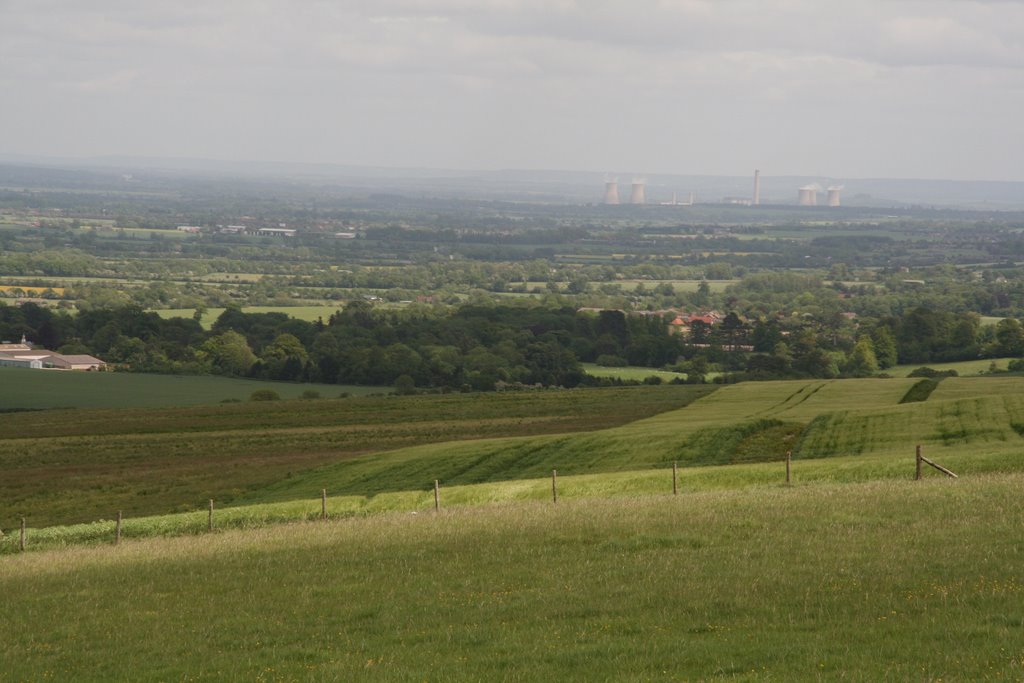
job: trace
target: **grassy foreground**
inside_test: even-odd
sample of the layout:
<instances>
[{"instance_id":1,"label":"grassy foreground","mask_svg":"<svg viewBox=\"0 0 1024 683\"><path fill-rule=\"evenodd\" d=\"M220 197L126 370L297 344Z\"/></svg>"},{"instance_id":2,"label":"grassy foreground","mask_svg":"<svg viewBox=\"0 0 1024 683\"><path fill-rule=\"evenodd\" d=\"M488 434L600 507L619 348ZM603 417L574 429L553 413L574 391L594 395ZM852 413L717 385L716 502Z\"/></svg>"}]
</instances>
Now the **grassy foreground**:
<instances>
[{"instance_id":1,"label":"grassy foreground","mask_svg":"<svg viewBox=\"0 0 1024 683\"><path fill-rule=\"evenodd\" d=\"M964 479L811 486L618 499L504 505L414 516L399 514L336 522L316 522L168 540L128 541L121 546L32 553L0 559L0 659L10 680L353 680L372 681L551 680L677 681L718 680L1020 680L1024 673L1024 565L1018 534L1024 522L1023 475L1017 474Z\"/></svg>"}]
</instances>

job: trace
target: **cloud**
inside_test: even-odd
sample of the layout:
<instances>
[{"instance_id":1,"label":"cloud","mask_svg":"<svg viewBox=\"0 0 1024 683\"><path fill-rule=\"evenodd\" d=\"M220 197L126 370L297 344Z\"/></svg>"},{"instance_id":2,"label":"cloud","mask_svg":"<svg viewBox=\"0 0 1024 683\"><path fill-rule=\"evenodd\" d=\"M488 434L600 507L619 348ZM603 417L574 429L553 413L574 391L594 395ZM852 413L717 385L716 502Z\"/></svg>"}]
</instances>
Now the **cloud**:
<instances>
[{"instance_id":1,"label":"cloud","mask_svg":"<svg viewBox=\"0 0 1024 683\"><path fill-rule=\"evenodd\" d=\"M762 159L795 173L806 165L834 165L876 175L871 164L916 176L956 170L955 157L975 159L971 175L1019 174L1007 155L1024 151L1016 113L1024 109L1024 2L956 0L632 0L403 0L287 2L283 0L94 0L0 0L0 82L11 99L28 103L26 111L0 110L0 124L25 131L9 152L111 151L152 154L173 152L233 158L308 158L324 161L434 165L623 166L641 169L721 172ZM977 118L983 113L986 129L1004 130L1001 142L977 136ZM60 109L82 109L76 129L61 125ZM116 113L121 123L112 130L106 123ZM929 125L911 126L925 116Z\"/></svg>"}]
</instances>

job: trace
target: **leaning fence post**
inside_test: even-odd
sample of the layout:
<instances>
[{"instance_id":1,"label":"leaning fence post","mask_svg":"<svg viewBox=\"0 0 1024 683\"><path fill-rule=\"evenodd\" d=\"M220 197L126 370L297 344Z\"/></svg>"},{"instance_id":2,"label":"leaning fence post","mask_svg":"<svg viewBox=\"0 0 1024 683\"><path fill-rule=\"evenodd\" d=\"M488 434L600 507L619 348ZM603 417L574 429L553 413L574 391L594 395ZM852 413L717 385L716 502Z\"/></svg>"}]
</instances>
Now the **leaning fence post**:
<instances>
[{"instance_id":1,"label":"leaning fence post","mask_svg":"<svg viewBox=\"0 0 1024 683\"><path fill-rule=\"evenodd\" d=\"M122 525L122 511L119 510L117 514L116 526L115 535L115 545L119 545L121 539Z\"/></svg>"},{"instance_id":2,"label":"leaning fence post","mask_svg":"<svg viewBox=\"0 0 1024 683\"><path fill-rule=\"evenodd\" d=\"M209 499L208 525L208 530L211 531L213 530L213 523L214 503L214 499Z\"/></svg>"},{"instance_id":3,"label":"leaning fence post","mask_svg":"<svg viewBox=\"0 0 1024 683\"><path fill-rule=\"evenodd\" d=\"M327 519L327 496L326 489L322 489L321 502L321 519Z\"/></svg>"},{"instance_id":4,"label":"leaning fence post","mask_svg":"<svg viewBox=\"0 0 1024 683\"><path fill-rule=\"evenodd\" d=\"M673 495L678 495L678 484L677 486L678 478L678 463L674 461L672 471L672 479Z\"/></svg>"},{"instance_id":5,"label":"leaning fence post","mask_svg":"<svg viewBox=\"0 0 1024 683\"><path fill-rule=\"evenodd\" d=\"M557 504L557 472L554 468L552 471L552 492L553 502Z\"/></svg>"},{"instance_id":6,"label":"leaning fence post","mask_svg":"<svg viewBox=\"0 0 1024 683\"><path fill-rule=\"evenodd\" d=\"M791 483L791 462L792 452L787 450L786 455L786 483L787 485Z\"/></svg>"},{"instance_id":7,"label":"leaning fence post","mask_svg":"<svg viewBox=\"0 0 1024 683\"><path fill-rule=\"evenodd\" d=\"M437 479L434 482L434 498L435 512L439 512L440 508L439 483Z\"/></svg>"},{"instance_id":8,"label":"leaning fence post","mask_svg":"<svg viewBox=\"0 0 1024 683\"><path fill-rule=\"evenodd\" d=\"M919 443L916 447L916 465L915 480L921 480L922 476L922 447Z\"/></svg>"},{"instance_id":9,"label":"leaning fence post","mask_svg":"<svg viewBox=\"0 0 1024 683\"><path fill-rule=\"evenodd\" d=\"M24 517L21 518L20 537L20 550L24 552L26 545L26 521Z\"/></svg>"}]
</instances>

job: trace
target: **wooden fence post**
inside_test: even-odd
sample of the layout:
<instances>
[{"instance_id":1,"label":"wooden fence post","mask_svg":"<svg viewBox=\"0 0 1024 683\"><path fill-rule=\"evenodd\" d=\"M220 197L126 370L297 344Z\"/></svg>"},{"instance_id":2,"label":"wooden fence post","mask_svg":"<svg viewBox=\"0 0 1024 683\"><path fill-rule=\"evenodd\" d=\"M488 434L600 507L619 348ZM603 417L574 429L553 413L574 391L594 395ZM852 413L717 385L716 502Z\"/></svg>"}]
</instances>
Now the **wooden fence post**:
<instances>
[{"instance_id":1,"label":"wooden fence post","mask_svg":"<svg viewBox=\"0 0 1024 683\"><path fill-rule=\"evenodd\" d=\"M325 520L327 519L327 496L326 489L322 489L321 504L321 518Z\"/></svg>"},{"instance_id":2,"label":"wooden fence post","mask_svg":"<svg viewBox=\"0 0 1024 683\"><path fill-rule=\"evenodd\" d=\"M434 498L435 512L439 512L440 508L439 482L439 481L435 479L434 484Z\"/></svg>"},{"instance_id":3,"label":"wooden fence post","mask_svg":"<svg viewBox=\"0 0 1024 683\"><path fill-rule=\"evenodd\" d=\"M787 485L791 484L791 458L792 454L791 451L786 451L786 483Z\"/></svg>"},{"instance_id":4,"label":"wooden fence post","mask_svg":"<svg viewBox=\"0 0 1024 683\"><path fill-rule=\"evenodd\" d=\"M557 472L554 468L552 471L552 491L553 503L557 503Z\"/></svg>"},{"instance_id":5,"label":"wooden fence post","mask_svg":"<svg viewBox=\"0 0 1024 683\"><path fill-rule=\"evenodd\" d=\"M115 545L119 545L121 539L122 525L122 511L119 510L117 514L116 526L115 537Z\"/></svg>"},{"instance_id":6,"label":"wooden fence post","mask_svg":"<svg viewBox=\"0 0 1024 683\"><path fill-rule=\"evenodd\" d=\"M208 531L212 531L213 529L214 500L209 498L208 526Z\"/></svg>"},{"instance_id":7,"label":"wooden fence post","mask_svg":"<svg viewBox=\"0 0 1024 683\"><path fill-rule=\"evenodd\" d=\"M20 539L20 550L24 552L26 545L26 521L24 517L21 518Z\"/></svg>"},{"instance_id":8,"label":"wooden fence post","mask_svg":"<svg viewBox=\"0 0 1024 683\"><path fill-rule=\"evenodd\" d=\"M672 471L672 479L673 495L678 495L678 463L674 461Z\"/></svg>"},{"instance_id":9,"label":"wooden fence post","mask_svg":"<svg viewBox=\"0 0 1024 683\"><path fill-rule=\"evenodd\" d=\"M922 447L920 444L916 446L916 465L915 480L921 480L922 476Z\"/></svg>"}]
</instances>

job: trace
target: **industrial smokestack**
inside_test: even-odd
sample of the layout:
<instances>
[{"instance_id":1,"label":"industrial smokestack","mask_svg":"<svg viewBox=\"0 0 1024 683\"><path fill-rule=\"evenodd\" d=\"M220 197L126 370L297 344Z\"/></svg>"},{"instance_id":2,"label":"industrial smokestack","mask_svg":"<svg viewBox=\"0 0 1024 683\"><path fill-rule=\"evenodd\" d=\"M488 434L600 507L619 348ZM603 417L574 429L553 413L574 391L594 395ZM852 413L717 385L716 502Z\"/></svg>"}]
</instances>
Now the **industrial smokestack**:
<instances>
[{"instance_id":1,"label":"industrial smokestack","mask_svg":"<svg viewBox=\"0 0 1024 683\"><path fill-rule=\"evenodd\" d=\"M759 170L755 170L754 177L754 182L753 205L758 206L760 203L760 179Z\"/></svg>"},{"instance_id":2,"label":"industrial smokestack","mask_svg":"<svg viewBox=\"0 0 1024 683\"><path fill-rule=\"evenodd\" d=\"M843 186L830 186L827 190L827 205L830 207L840 207L840 192L843 188Z\"/></svg>"},{"instance_id":3,"label":"industrial smokestack","mask_svg":"<svg viewBox=\"0 0 1024 683\"><path fill-rule=\"evenodd\" d=\"M609 205L617 205L621 202L619 200L617 179L613 179L605 182L605 187L604 204Z\"/></svg>"},{"instance_id":4,"label":"industrial smokestack","mask_svg":"<svg viewBox=\"0 0 1024 683\"><path fill-rule=\"evenodd\" d=\"M645 204L645 180L635 178L632 183L630 203L640 205Z\"/></svg>"}]
</instances>

